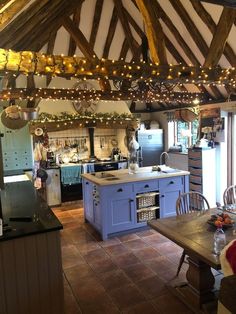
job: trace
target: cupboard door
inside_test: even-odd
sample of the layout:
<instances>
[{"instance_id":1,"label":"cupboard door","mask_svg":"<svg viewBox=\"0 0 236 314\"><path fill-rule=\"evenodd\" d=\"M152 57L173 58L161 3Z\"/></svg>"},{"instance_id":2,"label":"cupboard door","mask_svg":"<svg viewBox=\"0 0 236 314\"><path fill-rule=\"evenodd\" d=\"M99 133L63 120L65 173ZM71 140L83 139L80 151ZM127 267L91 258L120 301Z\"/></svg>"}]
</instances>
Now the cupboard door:
<instances>
[{"instance_id":1,"label":"cupboard door","mask_svg":"<svg viewBox=\"0 0 236 314\"><path fill-rule=\"evenodd\" d=\"M108 233L112 233L127 230L135 227L135 215L134 196L133 189L131 184L126 184L122 185L117 185L109 187L106 191L107 199L107 229Z\"/></svg>"},{"instance_id":2,"label":"cupboard door","mask_svg":"<svg viewBox=\"0 0 236 314\"><path fill-rule=\"evenodd\" d=\"M160 201L160 217L162 218L166 217L175 216L176 214L176 201L180 194L184 192L184 190L183 177L174 177L170 178L160 179L159 183Z\"/></svg>"},{"instance_id":3,"label":"cupboard door","mask_svg":"<svg viewBox=\"0 0 236 314\"><path fill-rule=\"evenodd\" d=\"M112 233L126 230L131 229L135 227L135 215L134 200L128 196L118 199L113 199L109 201L108 206L108 233Z\"/></svg>"}]
</instances>

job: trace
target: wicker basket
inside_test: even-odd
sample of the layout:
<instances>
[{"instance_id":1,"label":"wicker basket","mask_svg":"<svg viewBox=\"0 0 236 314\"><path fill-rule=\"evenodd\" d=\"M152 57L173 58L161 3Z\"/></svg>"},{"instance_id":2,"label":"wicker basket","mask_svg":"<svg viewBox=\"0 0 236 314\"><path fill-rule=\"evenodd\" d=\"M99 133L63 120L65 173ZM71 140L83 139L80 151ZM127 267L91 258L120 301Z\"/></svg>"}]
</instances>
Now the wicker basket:
<instances>
[{"instance_id":1,"label":"wicker basket","mask_svg":"<svg viewBox=\"0 0 236 314\"><path fill-rule=\"evenodd\" d=\"M141 211L137 212L137 216L138 222L142 222L153 219L156 219L156 211L157 207L153 207L155 208L151 208L146 210L139 210Z\"/></svg>"},{"instance_id":2,"label":"wicker basket","mask_svg":"<svg viewBox=\"0 0 236 314\"><path fill-rule=\"evenodd\" d=\"M156 201L156 193L151 193L153 194L149 193L151 194L144 194L146 195L138 198L137 199L137 203L138 209L150 206L155 205Z\"/></svg>"}]
</instances>

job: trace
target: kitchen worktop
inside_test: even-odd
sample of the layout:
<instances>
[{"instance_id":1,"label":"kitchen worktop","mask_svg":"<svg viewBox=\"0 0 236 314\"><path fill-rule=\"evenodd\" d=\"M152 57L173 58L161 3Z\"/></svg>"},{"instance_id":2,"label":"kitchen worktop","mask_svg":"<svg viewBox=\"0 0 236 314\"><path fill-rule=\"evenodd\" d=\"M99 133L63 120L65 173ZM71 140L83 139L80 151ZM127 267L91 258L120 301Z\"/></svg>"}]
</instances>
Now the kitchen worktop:
<instances>
[{"instance_id":1,"label":"kitchen worktop","mask_svg":"<svg viewBox=\"0 0 236 314\"><path fill-rule=\"evenodd\" d=\"M152 171L153 167L143 167L138 169L138 172L134 174L129 174L128 169L122 169L113 171L99 172L87 174L82 174L82 177L91 181L96 184L101 185L111 185L116 184L133 182L142 181L153 179L158 179L186 175L191 174L187 171L169 168L170 167L163 168L163 171L157 172L159 171Z\"/></svg>"},{"instance_id":2,"label":"kitchen worktop","mask_svg":"<svg viewBox=\"0 0 236 314\"><path fill-rule=\"evenodd\" d=\"M0 237L0 241L8 240L25 236L53 231L62 229L62 225L48 206L45 201L40 198L37 191L30 180L27 180L24 176L25 181L20 181L20 178L11 178L16 182L9 183L5 183L5 188L1 192L2 211L3 215L3 222L11 229L3 232L3 236ZM10 217L25 217L32 221L10 221Z\"/></svg>"}]
</instances>

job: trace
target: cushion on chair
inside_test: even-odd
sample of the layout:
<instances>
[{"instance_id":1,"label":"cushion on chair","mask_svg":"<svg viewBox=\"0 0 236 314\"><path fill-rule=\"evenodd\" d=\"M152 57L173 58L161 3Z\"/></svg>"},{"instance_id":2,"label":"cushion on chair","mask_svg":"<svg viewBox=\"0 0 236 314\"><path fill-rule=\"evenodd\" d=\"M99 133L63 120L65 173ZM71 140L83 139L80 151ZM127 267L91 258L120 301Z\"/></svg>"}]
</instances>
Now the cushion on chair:
<instances>
[{"instance_id":1,"label":"cushion on chair","mask_svg":"<svg viewBox=\"0 0 236 314\"><path fill-rule=\"evenodd\" d=\"M221 281L221 285L219 293L218 308L217 314L225 314L236 313L236 293L235 289L236 283L236 240L232 240L221 252L220 258L221 266L222 270L225 277Z\"/></svg>"},{"instance_id":2,"label":"cushion on chair","mask_svg":"<svg viewBox=\"0 0 236 314\"><path fill-rule=\"evenodd\" d=\"M222 251L220 257L221 267L225 277L233 274L236 274L236 240L232 240Z\"/></svg>"}]
</instances>

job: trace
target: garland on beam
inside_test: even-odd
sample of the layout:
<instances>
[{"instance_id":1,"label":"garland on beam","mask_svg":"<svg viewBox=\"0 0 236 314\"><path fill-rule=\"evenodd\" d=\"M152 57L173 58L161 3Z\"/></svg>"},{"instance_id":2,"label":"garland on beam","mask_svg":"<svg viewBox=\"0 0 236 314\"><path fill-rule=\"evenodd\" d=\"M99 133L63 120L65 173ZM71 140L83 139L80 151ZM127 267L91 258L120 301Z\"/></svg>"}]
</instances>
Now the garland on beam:
<instances>
[{"instance_id":1,"label":"garland on beam","mask_svg":"<svg viewBox=\"0 0 236 314\"><path fill-rule=\"evenodd\" d=\"M65 129L77 127L85 127L96 126L110 128L116 125L118 125L122 128L130 125L135 127L138 123L138 121L133 115L125 113L120 114L116 112L108 113L93 113L86 111L82 114L71 114L67 112L62 112L58 115L55 115L43 112L40 114L38 119L31 120L29 123L29 126L32 132L36 127L44 127L50 131L55 130L61 130L61 128Z\"/></svg>"}]
</instances>

